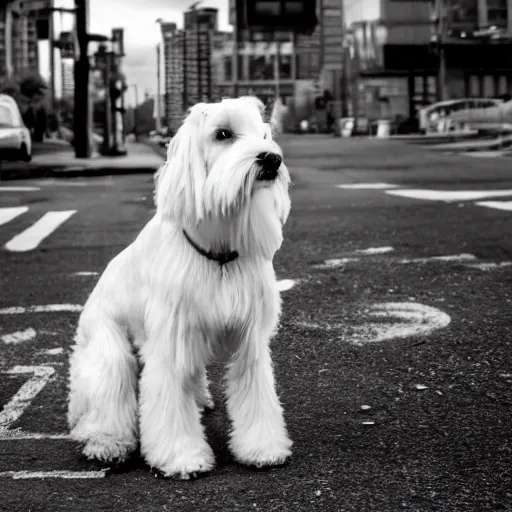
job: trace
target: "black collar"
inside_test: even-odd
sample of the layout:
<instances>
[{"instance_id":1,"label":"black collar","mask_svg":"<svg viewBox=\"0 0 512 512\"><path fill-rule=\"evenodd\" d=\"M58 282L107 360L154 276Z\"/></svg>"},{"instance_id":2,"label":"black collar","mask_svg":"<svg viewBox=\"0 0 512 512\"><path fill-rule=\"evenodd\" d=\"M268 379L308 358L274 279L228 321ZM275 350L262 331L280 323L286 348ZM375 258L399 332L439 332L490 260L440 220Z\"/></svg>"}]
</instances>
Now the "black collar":
<instances>
[{"instance_id":1,"label":"black collar","mask_svg":"<svg viewBox=\"0 0 512 512\"><path fill-rule=\"evenodd\" d=\"M222 266L238 258L239 255L237 251L224 252L218 253L214 253L211 251L206 251L197 245L190 237L183 228L183 233L185 237L192 247L199 253L207 258L211 260L216 261Z\"/></svg>"}]
</instances>

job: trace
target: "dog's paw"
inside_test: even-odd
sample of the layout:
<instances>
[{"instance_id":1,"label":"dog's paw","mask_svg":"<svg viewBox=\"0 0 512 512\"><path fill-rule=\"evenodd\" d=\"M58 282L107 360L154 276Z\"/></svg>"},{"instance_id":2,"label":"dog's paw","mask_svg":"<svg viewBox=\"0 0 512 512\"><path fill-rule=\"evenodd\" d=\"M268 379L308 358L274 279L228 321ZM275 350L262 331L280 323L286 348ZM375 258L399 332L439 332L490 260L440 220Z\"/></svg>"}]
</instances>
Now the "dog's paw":
<instances>
[{"instance_id":1,"label":"dog's paw","mask_svg":"<svg viewBox=\"0 0 512 512\"><path fill-rule=\"evenodd\" d=\"M89 438L86 442L82 452L89 459L96 459L104 462L113 463L111 462L120 463L126 461L129 456L136 450L137 446L135 441L119 439L113 436L102 434Z\"/></svg>"},{"instance_id":2,"label":"dog's paw","mask_svg":"<svg viewBox=\"0 0 512 512\"><path fill-rule=\"evenodd\" d=\"M182 451L174 457L172 461L158 468L165 477L172 477L187 480L193 477L197 477L198 474L208 472L212 470L215 464L215 461L213 453L210 447L207 445L202 449L189 452Z\"/></svg>"},{"instance_id":3,"label":"dog's paw","mask_svg":"<svg viewBox=\"0 0 512 512\"><path fill-rule=\"evenodd\" d=\"M235 442L233 439L229 446L237 461L245 465L254 466L260 468L268 466L276 466L284 464L291 455L291 447L293 442L286 438L278 440L268 440L257 442L245 442L241 441Z\"/></svg>"}]
</instances>

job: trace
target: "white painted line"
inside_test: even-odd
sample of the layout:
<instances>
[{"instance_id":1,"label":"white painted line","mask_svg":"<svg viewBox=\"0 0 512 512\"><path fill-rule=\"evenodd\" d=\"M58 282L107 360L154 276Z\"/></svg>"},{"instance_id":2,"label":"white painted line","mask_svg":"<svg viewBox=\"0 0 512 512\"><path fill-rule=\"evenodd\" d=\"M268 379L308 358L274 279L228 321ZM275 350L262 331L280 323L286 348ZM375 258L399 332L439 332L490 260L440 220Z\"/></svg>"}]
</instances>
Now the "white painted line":
<instances>
[{"instance_id":1,"label":"white painted line","mask_svg":"<svg viewBox=\"0 0 512 512\"><path fill-rule=\"evenodd\" d=\"M0 208L0 225L6 224L18 216L26 212L29 208L25 206L20 207Z\"/></svg>"},{"instance_id":2,"label":"white painted line","mask_svg":"<svg viewBox=\"0 0 512 512\"><path fill-rule=\"evenodd\" d=\"M371 321L365 325L355 329L356 333L352 341L356 345L379 342L396 338L402 338L420 335L429 335L432 331L446 327L451 321L451 317L439 309L413 302L396 303L390 302L373 305L368 312L368 317L378 319L399 319L403 322L395 323L386 323Z\"/></svg>"},{"instance_id":3,"label":"white painted line","mask_svg":"<svg viewBox=\"0 0 512 512\"><path fill-rule=\"evenodd\" d=\"M57 348L44 350L42 353L45 355L59 355L63 353L64 351L65 350L61 347L59 347Z\"/></svg>"},{"instance_id":4,"label":"white painted line","mask_svg":"<svg viewBox=\"0 0 512 512\"><path fill-rule=\"evenodd\" d=\"M409 263L426 263L434 261L454 262L458 262L473 261L478 259L475 255L466 253L461 254L440 256L425 257L423 258L403 259L398 262L405 264Z\"/></svg>"},{"instance_id":5,"label":"white painted line","mask_svg":"<svg viewBox=\"0 0 512 512\"><path fill-rule=\"evenodd\" d=\"M512 201L485 201L481 202L476 202L477 205L495 209L508 211L512 211Z\"/></svg>"},{"instance_id":6,"label":"white painted line","mask_svg":"<svg viewBox=\"0 0 512 512\"><path fill-rule=\"evenodd\" d=\"M456 201L465 201L481 199L491 197L512 196L512 189L504 190L470 191L451 190L409 189L402 189L400 190L387 190L386 193L392 195L409 198L416 199L436 201L445 201L449 202Z\"/></svg>"},{"instance_id":7,"label":"white painted line","mask_svg":"<svg viewBox=\"0 0 512 512\"><path fill-rule=\"evenodd\" d=\"M23 384L18 391L4 407L0 414L0 437L4 437L10 426L13 423L22 415L31 402L44 387L50 378L55 372L54 368L47 366L16 366L5 373L10 374L20 374L33 373L32 377Z\"/></svg>"},{"instance_id":8,"label":"white painted line","mask_svg":"<svg viewBox=\"0 0 512 512\"><path fill-rule=\"evenodd\" d=\"M507 267L512 265L512 262L482 262L478 263L466 264L465 266L472 268L474 268L485 271L492 270L499 268Z\"/></svg>"},{"instance_id":9,"label":"white painted line","mask_svg":"<svg viewBox=\"0 0 512 512\"><path fill-rule=\"evenodd\" d=\"M41 190L40 187L20 186L4 186L0 187L0 192L20 192L37 191Z\"/></svg>"},{"instance_id":10,"label":"white painted line","mask_svg":"<svg viewBox=\"0 0 512 512\"><path fill-rule=\"evenodd\" d=\"M40 433L36 433L24 432L20 430L8 430L0 436L0 441L34 440L64 440L71 439L69 434L58 434Z\"/></svg>"},{"instance_id":11,"label":"white painted line","mask_svg":"<svg viewBox=\"0 0 512 512\"><path fill-rule=\"evenodd\" d=\"M382 189L389 189L398 187L398 185L391 184L379 182L375 183L362 183L346 184L342 184L336 185L337 188L346 189L362 189L360 190L369 189L373 189L377 190Z\"/></svg>"},{"instance_id":12,"label":"white painted line","mask_svg":"<svg viewBox=\"0 0 512 512\"><path fill-rule=\"evenodd\" d=\"M23 331L19 331L8 334L2 335L0 338L3 343L8 344L16 344L21 342L28 341L36 337L36 331L32 328L28 328Z\"/></svg>"},{"instance_id":13,"label":"white painted line","mask_svg":"<svg viewBox=\"0 0 512 512\"><path fill-rule=\"evenodd\" d=\"M81 272L77 272L73 274L76 276L95 276L99 275L99 272L89 271L85 271Z\"/></svg>"},{"instance_id":14,"label":"white painted line","mask_svg":"<svg viewBox=\"0 0 512 512\"><path fill-rule=\"evenodd\" d=\"M74 479L95 479L104 478L106 475L106 470L102 470L98 471L8 471L0 472L0 477L9 477L16 480L19 479L36 479L51 478Z\"/></svg>"},{"instance_id":15,"label":"white painted line","mask_svg":"<svg viewBox=\"0 0 512 512\"><path fill-rule=\"evenodd\" d=\"M281 292L289 290L295 286L297 281L295 280L289 279L285 279L277 282L277 286L279 291Z\"/></svg>"},{"instance_id":16,"label":"white painted line","mask_svg":"<svg viewBox=\"0 0 512 512\"><path fill-rule=\"evenodd\" d=\"M394 248L390 246L385 246L381 247L372 247L365 249L358 250L355 252L362 254L369 255L378 254L382 254L386 253L391 252L395 249Z\"/></svg>"},{"instance_id":17,"label":"white painted line","mask_svg":"<svg viewBox=\"0 0 512 512\"><path fill-rule=\"evenodd\" d=\"M65 312L80 312L84 309L82 305L74 304L52 304L48 305L39 305L24 307L14 307L0 308L0 315L18 314L29 313L42 313Z\"/></svg>"},{"instance_id":18,"label":"white painted line","mask_svg":"<svg viewBox=\"0 0 512 512\"><path fill-rule=\"evenodd\" d=\"M71 210L67 211L52 211L45 214L31 226L11 239L5 246L8 250L15 252L23 252L33 250L46 238L55 230L75 213L77 210Z\"/></svg>"},{"instance_id":19,"label":"white painted line","mask_svg":"<svg viewBox=\"0 0 512 512\"><path fill-rule=\"evenodd\" d=\"M359 258L341 258L337 259L333 259L325 260L323 264L317 264L312 266L313 268L320 269L328 269L341 267L348 263L355 262L359 261Z\"/></svg>"}]
</instances>

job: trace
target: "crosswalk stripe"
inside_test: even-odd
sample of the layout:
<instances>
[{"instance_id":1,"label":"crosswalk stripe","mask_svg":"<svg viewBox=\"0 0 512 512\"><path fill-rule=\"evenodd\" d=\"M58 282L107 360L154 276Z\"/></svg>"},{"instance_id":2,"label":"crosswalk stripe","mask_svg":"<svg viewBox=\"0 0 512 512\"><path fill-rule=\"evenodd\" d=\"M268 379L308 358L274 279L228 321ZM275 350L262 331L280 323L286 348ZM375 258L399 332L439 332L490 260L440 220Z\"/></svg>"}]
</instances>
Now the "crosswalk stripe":
<instances>
[{"instance_id":1,"label":"crosswalk stripe","mask_svg":"<svg viewBox=\"0 0 512 512\"><path fill-rule=\"evenodd\" d=\"M33 250L47 237L63 223L74 214L77 210L71 210L67 211L51 211L46 213L36 222L31 226L19 234L13 237L5 246L7 250L15 252L23 252Z\"/></svg>"},{"instance_id":2,"label":"crosswalk stripe","mask_svg":"<svg viewBox=\"0 0 512 512\"><path fill-rule=\"evenodd\" d=\"M476 203L477 205L496 209L508 211L512 211L512 201L481 201L483 202L478 202Z\"/></svg>"},{"instance_id":3,"label":"crosswalk stripe","mask_svg":"<svg viewBox=\"0 0 512 512\"><path fill-rule=\"evenodd\" d=\"M20 192L39 191L41 187L20 186L0 186L0 192Z\"/></svg>"},{"instance_id":4,"label":"crosswalk stripe","mask_svg":"<svg viewBox=\"0 0 512 512\"><path fill-rule=\"evenodd\" d=\"M18 216L24 213L28 210L29 207L24 206L18 207L0 208L0 225L4 224L12 220Z\"/></svg>"}]
</instances>

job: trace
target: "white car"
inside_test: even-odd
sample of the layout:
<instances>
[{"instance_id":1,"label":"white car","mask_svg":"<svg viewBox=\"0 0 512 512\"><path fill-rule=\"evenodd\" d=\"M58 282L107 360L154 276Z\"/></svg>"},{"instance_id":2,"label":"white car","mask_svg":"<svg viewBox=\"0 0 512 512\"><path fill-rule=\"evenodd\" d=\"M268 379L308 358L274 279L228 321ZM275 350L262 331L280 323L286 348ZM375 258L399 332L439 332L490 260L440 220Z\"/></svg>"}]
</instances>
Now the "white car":
<instances>
[{"instance_id":1,"label":"white car","mask_svg":"<svg viewBox=\"0 0 512 512\"><path fill-rule=\"evenodd\" d=\"M16 101L10 95L0 94L0 160L20 160L28 162L32 159L32 144L30 132L24 123Z\"/></svg>"}]
</instances>

